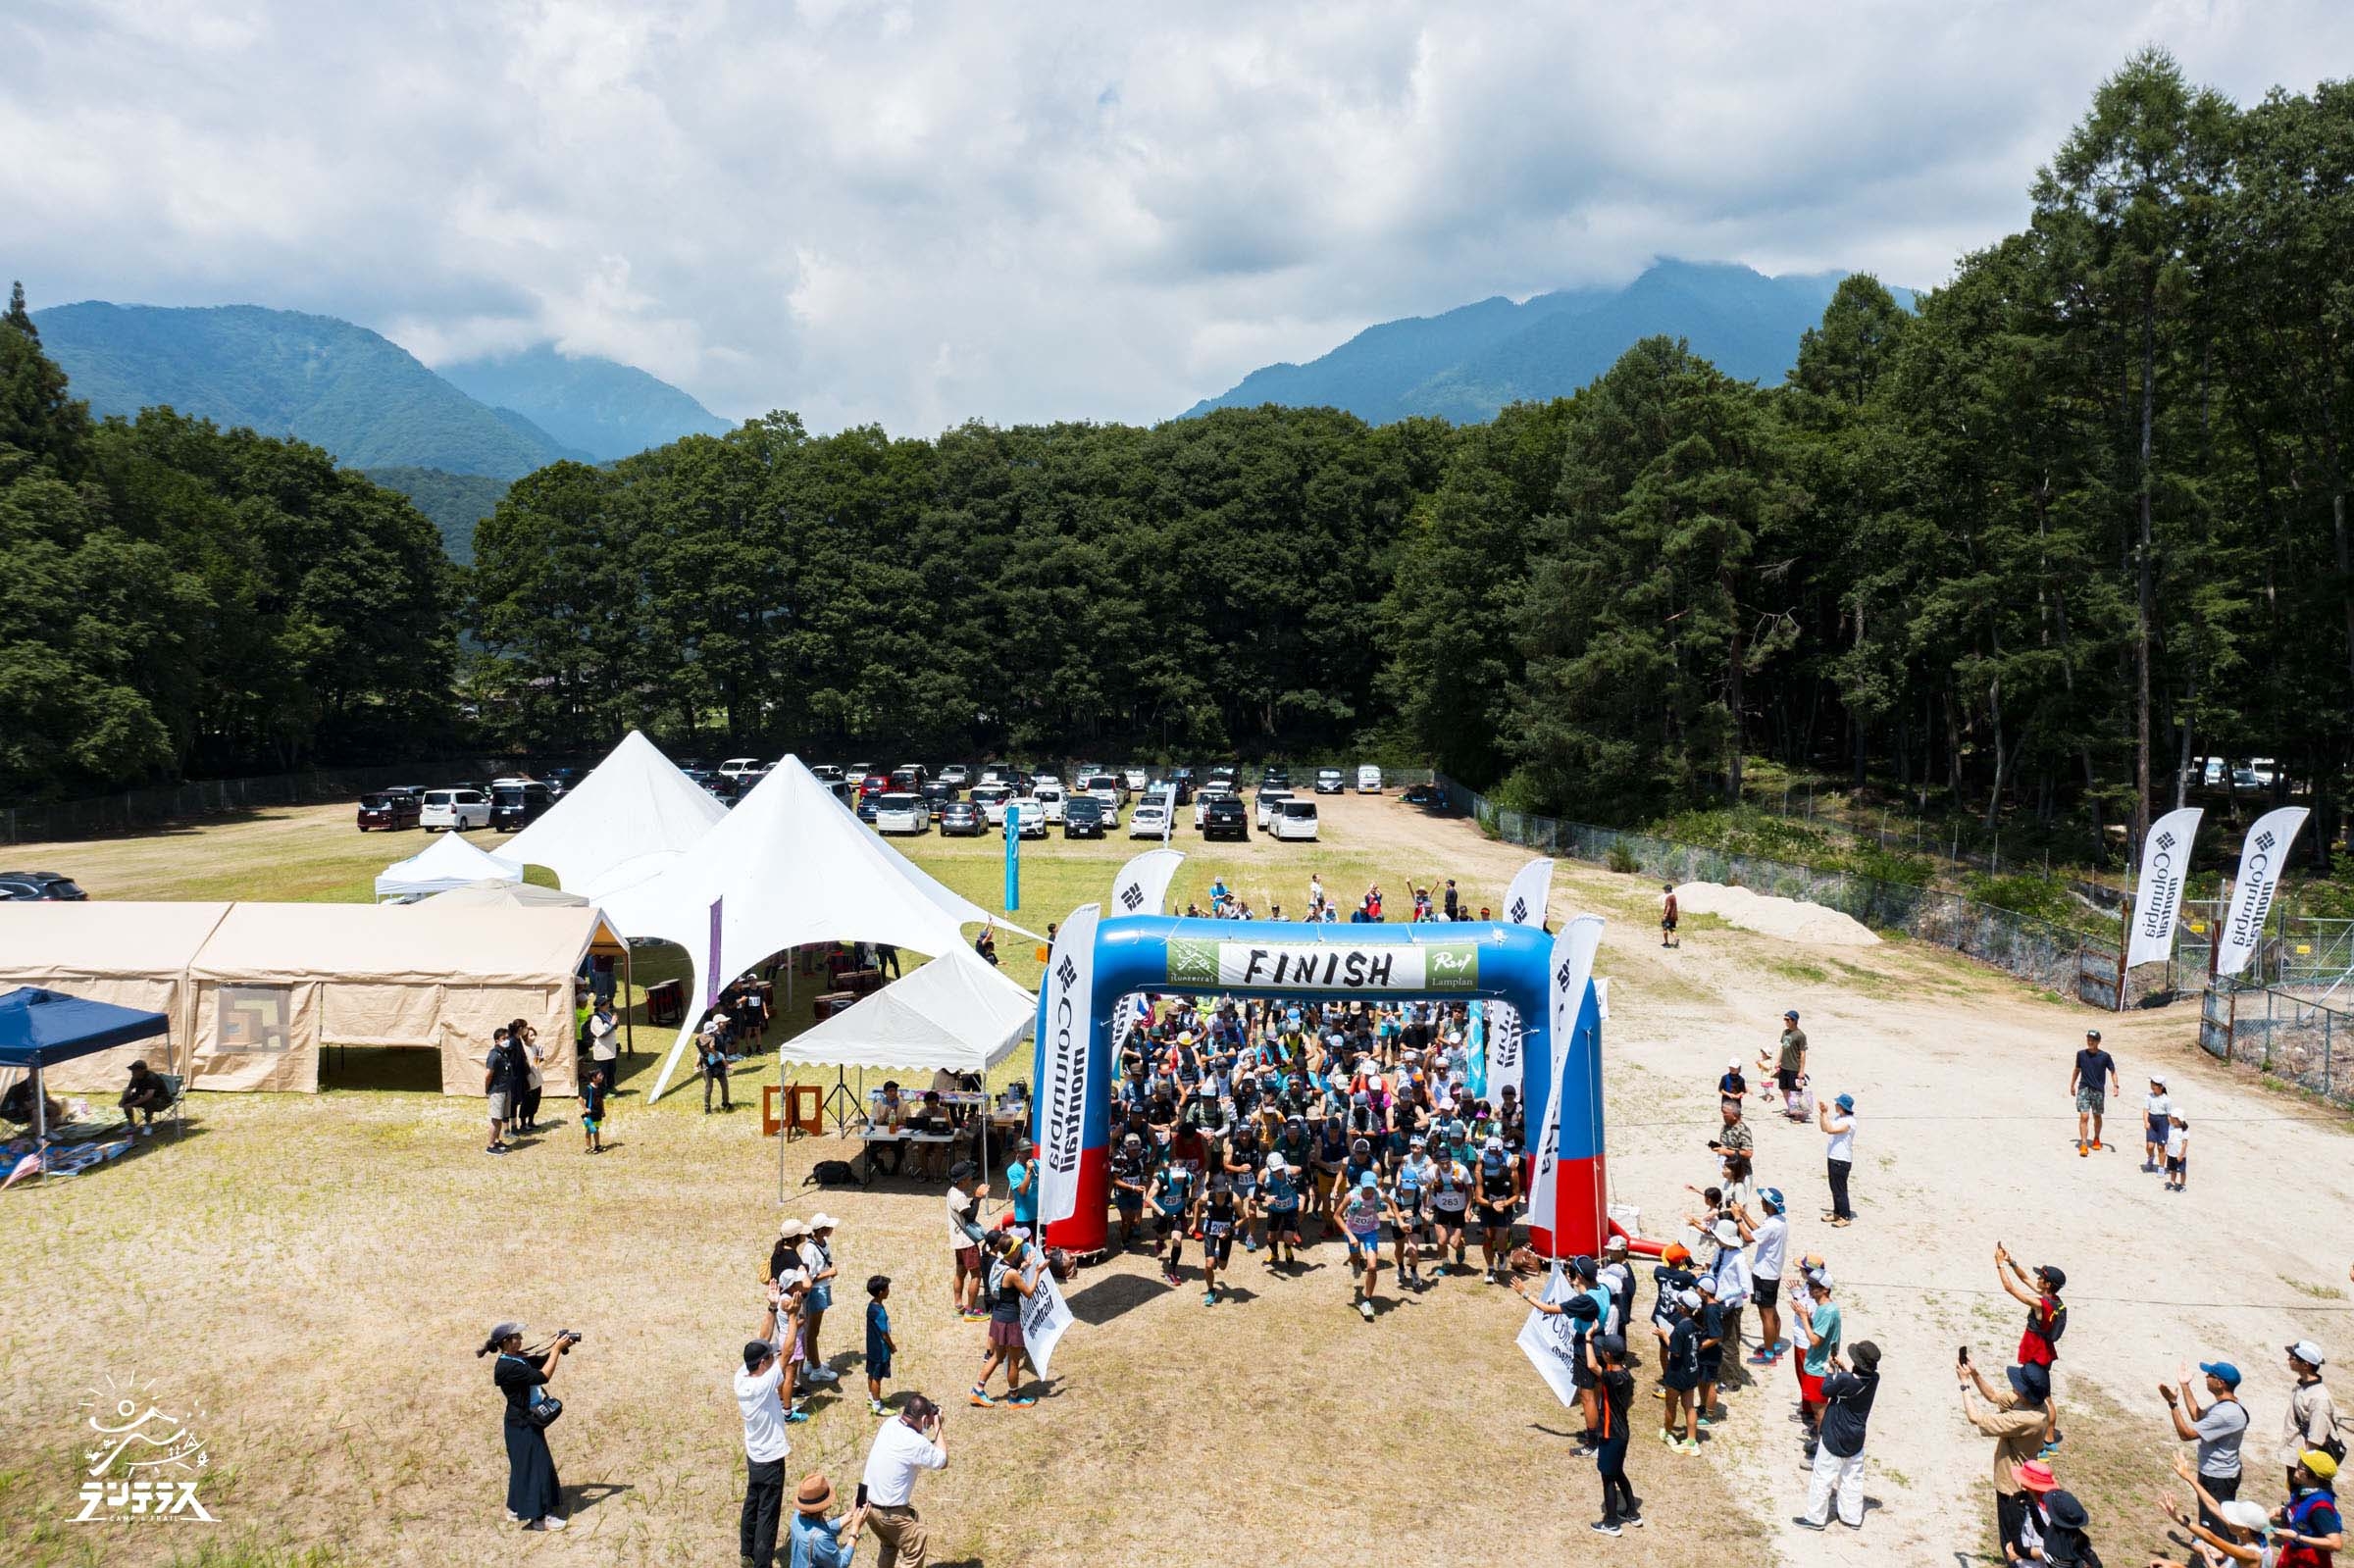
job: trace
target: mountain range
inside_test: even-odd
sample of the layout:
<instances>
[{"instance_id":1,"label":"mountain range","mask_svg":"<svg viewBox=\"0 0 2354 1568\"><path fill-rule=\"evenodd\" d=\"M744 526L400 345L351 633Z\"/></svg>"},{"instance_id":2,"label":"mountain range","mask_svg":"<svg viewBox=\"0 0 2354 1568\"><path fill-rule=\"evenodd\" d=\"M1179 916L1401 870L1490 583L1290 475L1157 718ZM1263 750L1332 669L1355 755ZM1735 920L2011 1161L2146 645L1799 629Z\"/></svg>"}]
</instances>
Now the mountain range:
<instances>
[{"instance_id":1,"label":"mountain range","mask_svg":"<svg viewBox=\"0 0 2354 1568\"><path fill-rule=\"evenodd\" d=\"M1803 331L1817 325L1845 273L1767 277L1741 265L1661 260L1621 288L1567 288L1517 302L1499 296L1433 316L1374 325L1306 365L1280 363L1255 370L1235 386L1187 410L1188 418L1216 408L1275 405L1340 407L1377 425L1424 414L1465 424L1485 421L1509 403L1568 395L1603 374L1637 340L1657 333L1678 337L1730 376L1759 381L1777 381L1793 364ZM1911 290L1891 288L1899 303L1912 308Z\"/></svg>"}]
</instances>

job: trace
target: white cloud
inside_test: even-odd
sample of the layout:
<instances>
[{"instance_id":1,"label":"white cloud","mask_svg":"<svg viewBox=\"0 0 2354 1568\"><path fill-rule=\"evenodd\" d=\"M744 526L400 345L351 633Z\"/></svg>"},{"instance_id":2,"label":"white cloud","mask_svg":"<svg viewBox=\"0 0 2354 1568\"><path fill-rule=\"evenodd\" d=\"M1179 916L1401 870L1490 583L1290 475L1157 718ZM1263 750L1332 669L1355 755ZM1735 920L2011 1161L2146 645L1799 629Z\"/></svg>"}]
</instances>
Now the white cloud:
<instances>
[{"instance_id":1,"label":"white cloud","mask_svg":"<svg viewBox=\"0 0 2354 1568\"><path fill-rule=\"evenodd\" d=\"M1374 320L1630 275L1655 254L1745 261L1769 272L1860 268L1920 285L2022 221L2027 183L2106 74L2144 41L2172 47L2190 75L2245 100L2354 55L2354 11L2339 0L2093 0L2064 8L2024 0L1644 8L1595 4L1217 3L1178 8L800 0L441 0L402 5L27 1L0 16L11 85L0 105L0 254L40 304L88 297L167 303L259 302L342 315L384 330L432 362L545 339L643 365L732 416L794 407L818 430L868 420L919 434L964 419L1161 418L1273 358L1308 359Z\"/></svg>"}]
</instances>

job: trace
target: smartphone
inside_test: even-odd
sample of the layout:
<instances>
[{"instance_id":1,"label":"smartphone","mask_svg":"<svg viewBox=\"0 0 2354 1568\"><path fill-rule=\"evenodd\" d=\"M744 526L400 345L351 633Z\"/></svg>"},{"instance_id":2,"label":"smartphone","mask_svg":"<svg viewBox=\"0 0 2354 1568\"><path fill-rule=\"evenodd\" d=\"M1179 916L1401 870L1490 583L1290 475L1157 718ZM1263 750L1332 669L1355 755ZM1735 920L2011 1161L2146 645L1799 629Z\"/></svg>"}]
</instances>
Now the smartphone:
<instances>
[{"instance_id":1,"label":"smartphone","mask_svg":"<svg viewBox=\"0 0 2354 1568\"><path fill-rule=\"evenodd\" d=\"M867 1505L868 1495L868 1487L862 1480L856 1491L854 1500L855 1506L862 1508Z\"/></svg>"},{"instance_id":2,"label":"smartphone","mask_svg":"<svg viewBox=\"0 0 2354 1568\"><path fill-rule=\"evenodd\" d=\"M1970 1364L1970 1353L1968 1345L1964 1345L1959 1348L1958 1355L1958 1365L1966 1365Z\"/></svg>"}]
</instances>

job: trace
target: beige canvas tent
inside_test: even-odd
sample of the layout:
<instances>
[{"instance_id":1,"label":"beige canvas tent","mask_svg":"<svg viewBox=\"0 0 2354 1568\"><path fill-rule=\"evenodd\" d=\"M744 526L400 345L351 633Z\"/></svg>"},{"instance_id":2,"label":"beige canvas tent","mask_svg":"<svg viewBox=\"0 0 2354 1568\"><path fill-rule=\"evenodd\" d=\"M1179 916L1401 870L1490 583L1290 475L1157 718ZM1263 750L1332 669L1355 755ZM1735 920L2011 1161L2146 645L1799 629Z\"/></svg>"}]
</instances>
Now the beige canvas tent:
<instances>
[{"instance_id":1,"label":"beige canvas tent","mask_svg":"<svg viewBox=\"0 0 2354 1568\"><path fill-rule=\"evenodd\" d=\"M164 1012L174 1020L173 1059L196 1089L316 1091L323 1044L425 1047L439 1051L444 1091L479 1095L491 1032L516 1017L532 1022L546 1048L545 1087L550 1094L573 1094L572 979L588 954L625 951L596 909L585 907L481 909L328 904L26 903L0 904L0 986L38 985ZM119 1064L81 1086L99 1089L122 1082Z\"/></svg>"},{"instance_id":2,"label":"beige canvas tent","mask_svg":"<svg viewBox=\"0 0 2354 1568\"><path fill-rule=\"evenodd\" d=\"M45 1075L49 1088L76 1093L122 1089L129 1061L142 1058L161 1071L183 1071L191 1018L185 976L187 964L232 907L225 902L134 903L21 901L0 903L0 990L30 986L165 1015L171 1022L170 1035L61 1063Z\"/></svg>"}]
</instances>

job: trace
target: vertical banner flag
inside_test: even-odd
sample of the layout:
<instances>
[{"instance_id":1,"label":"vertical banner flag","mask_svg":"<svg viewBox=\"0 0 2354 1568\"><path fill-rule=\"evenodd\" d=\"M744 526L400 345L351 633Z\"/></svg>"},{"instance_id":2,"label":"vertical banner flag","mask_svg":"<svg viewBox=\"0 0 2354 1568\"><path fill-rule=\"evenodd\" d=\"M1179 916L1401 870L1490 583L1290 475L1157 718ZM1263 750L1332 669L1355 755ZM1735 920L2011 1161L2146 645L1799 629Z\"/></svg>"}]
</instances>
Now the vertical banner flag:
<instances>
[{"instance_id":1,"label":"vertical banner flag","mask_svg":"<svg viewBox=\"0 0 2354 1568\"><path fill-rule=\"evenodd\" d=\"M1021 812L1018 803L1009 800L1005 806L1003 821L1005 842L1003 907L1008 914L1019 910L1019 852Z\"/></svg>"},{"instance_id":2,"label":"vertical banner flag","mask_svg":"<svg viewBox=\"0 0 2354 1568\"><path fill-rule=\"evenodd\" d=\"M1578 1403L1573 1370L1577 1364L1571 1319L1566 1314L1549 1315L1532 1306L1516 1340L1543 1379L1564 1406L1573 1407ZM1573 1292L1561 1261L1556 1260L1540 1298L1546 1303L1557 1305L1567 1301Z\"/></svg>"},{"instance_id":3,"label":"vertical banner flag","mask_svg":"<svg viewBox=\"0 0 2354 1568\"><path fill-rule=\"evenodd\" d=\"M1548 899L1555 864L1551 859L1540 858L1531 861L1515 876L1509 889L1504 908L1507 922L1542 929L1546 923Z\"/></svg>"},{"instance_id":4,"label":"vertical banner flag","mask_svg":"<svg viewBox=\"0 0 2354 1568\"><path fill-rule=\"evenodd\" d=\"M1028 1264L1036 1269L1036 1291L1022 1300L1021 1325L1025 1347L1038 1375L1042 1380L1048 1377L1050 1358L1055 1345L1074 1320L1074 1315L1062 1296L1051 1274L1038 1259L1039 1255L1034 1250Z\"/></svg>"},{"instance_id":5,"label":"vertical banner flag","mask_svg":"<svg viewBox=\"0 0 2354 1568\"><path fill-rule=\"evenodd\" d=\"M708 927L708 957L704 972L704 986L703 1007L706 1012L716 1007L720 992L727 981L722 976L723 923L724 895L710 904Z\"/></svg>"},{"instance_id":6,"label":"vertical banner flag","mask_svg":"<svg viewBox=\"0 0 2354 1568\"><path fill-rule=\"evenodd\" d=\"M2152 825L2143 850L2125 967L2166 961L2171 955L2194 835L2202 815L2202 808L2188 807L2168 813Z\"/></svg>"},{"instance_id":7,"label":"vertical banner flag","mask_svg":"<svg viewBox=\"0 0 2354 1568\"><path fill-rule=\"evenodd\" d=\"M2236 976L2255 955L2292 843L2308 814L2304 807L2283 807L2268 813L2254 822L2244 841L2228 913L2219 936L2216 969L2220 976Z\"/></svg>"},{"instance_id":8,"label":"vertical banner flag","mask_svg":"<svg viewBox=\"0 0 2354 1568\"><path fill-rule=\"evenodd\" d=\"M1036 1087L1038 1159L1043 1167L1040 1219L1048 1224L1071 1218L1078 1202L1088 1094L1087 1070L1094 1020L1088 1015L1093 989L1094 951L1100 907L1090 903L1074 911L1057 929L1041 986L1041 1015L1037 1032L1042 1080Z\"/></svg>"},{"instance_id":9,"label":"vertical banner flag","mask_svg":"<svg viewBox=\"0 0 2354 1568\"><path fill-rule=\"evenodd\" d=\"M1473 1101L1487 1096L1487 1002L1473 999L1467 1007L1468 1025L1465 1036L1465 1090Z\"/></svg>"},{"instance_id":10,"label":"vertical banner flag","mask_svg":"<svg viewBox=\"0 0 2354 1568\"><path fill-rule=\"evenodd\" d=\"M1115 877L1110 904L1104 906L1112 917L1162 914L1169 884L1185 857L1183 852L1163 848L1145 852L1129 860Z\"/></svg>"},{"instance_id":11,"label":"vertical banner flag","mask_svg":"<svg viewBox=\"0 0 2354 1568\"><path fill-rule=\"evenodd\" d=\"M1557 1191L1561 1143L1561 1111L1578 1051L1574 1032L1587 993L1604 922L1600 916L1584 915L1573 918L1554 940L1549 989L1549 1030L1553 1082L1535 1153L1529 1188L1528 1222L1532 1230L1552 1231L1556 1227Z\"/></svg>"},{"instance_id":12,"label":"vertical banner flag","mask_svg":"<svg viewBox=\"0 0 2354 1568\"><path fill-rule=\"evenodd\" d=\"M1524 1099L1522 1078L1523 1062L1520 1021L1509 1003L1498 1002L1491 1005L1489 1038L1484 1088L1475 1092L1475 1096L1500 1099L1504 1087L1510 1087ZM1508 922L1543 929L1555 862L1541 857L1526 864L1510 883L1504 909Z\"/></svg>"}]
</instances>

